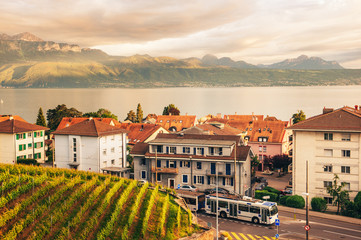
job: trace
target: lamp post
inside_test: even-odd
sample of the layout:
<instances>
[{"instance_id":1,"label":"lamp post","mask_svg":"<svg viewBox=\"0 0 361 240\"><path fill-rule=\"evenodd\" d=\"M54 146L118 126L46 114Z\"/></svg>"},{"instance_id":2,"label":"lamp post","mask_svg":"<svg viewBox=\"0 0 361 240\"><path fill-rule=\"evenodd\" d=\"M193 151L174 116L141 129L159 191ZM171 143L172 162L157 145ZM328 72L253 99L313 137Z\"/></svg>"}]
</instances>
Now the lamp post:
<instances>
[{"instance_id":1,"label":"lamp post","mask_svg":"<svg viewBox=\"0 0 361 240\"><path fill-rule=\"evenodd\" d=\"M218 239L218 231L219 233L218 224L218 176L217 161L216 163L216 239Z\"/></svg>"},{"instance_id":2,"label":"lamp post","mask_svg":"<svg viewBox=\"0 0 361 240\"><path fill-rule=\"evenodd\" d=\"M306 196L306 224L305 228L306 234L306 240L310 239L309 238L309 233L308 235L309 227L309 163L310 162L306 161L306 192L301 194Z\"/></svg>"}]
</instances>

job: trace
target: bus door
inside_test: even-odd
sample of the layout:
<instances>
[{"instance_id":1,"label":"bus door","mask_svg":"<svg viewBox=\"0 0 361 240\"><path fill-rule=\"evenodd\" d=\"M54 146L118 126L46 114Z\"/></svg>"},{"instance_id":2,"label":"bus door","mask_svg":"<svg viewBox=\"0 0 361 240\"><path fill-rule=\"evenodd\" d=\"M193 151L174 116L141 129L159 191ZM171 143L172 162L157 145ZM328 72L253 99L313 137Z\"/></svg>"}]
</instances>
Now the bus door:
<instances>
[{"instance_id":1,"label":"bus door","mask_svg":"<svg viewBox=\"0 0 361 240\"><path fill-rule=\"evenodd\" d=\"M267 212L268 212L266 208L261 208L261 223L267 223Z\"/></svg>"},{"instance_id":2,"label":"bus door","mask_svg":"<svg viewBox=\"0 0 361 240\"><path fill-rule=\"evenodd\" d=\"M210 202L211 206L211 211L212 213L216 213L216 201L211 200Z\"/></svg>"},{"instance_id":3,"label":"bus door","mask_svg":"<svg viewBox=\"0 0 361 240\"><path fill-rule=\"evenodd\" d=\"M237 204L235 203L229 203L230 211L230 216L233 217L237 217Z\"/></svg>"}]
</instances>

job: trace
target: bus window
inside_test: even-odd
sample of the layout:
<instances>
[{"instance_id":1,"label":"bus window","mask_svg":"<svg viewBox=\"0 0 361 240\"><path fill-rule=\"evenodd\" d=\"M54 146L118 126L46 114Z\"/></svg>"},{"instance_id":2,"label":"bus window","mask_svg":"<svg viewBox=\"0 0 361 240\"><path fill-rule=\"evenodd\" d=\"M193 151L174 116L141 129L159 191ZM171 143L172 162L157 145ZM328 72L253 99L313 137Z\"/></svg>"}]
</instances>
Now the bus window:
<instances>
[{"instance_id":1,"label":"bus window","mask_svg":"<svg viewBox=\"0 0 361 240\"><path fill-rule=\"evenodd\" d=\"M250 206L250 212L254 213L258 213L259 215L260 211L260 208L255 206Z\"/></svg>"},{"instance_id":2,"label":"bus window","mask_svg":"<svg viewBox=\"0 0 361 240\"><path fill-rule=\"evenodd\" d=\"M194 205L196 205L196 199L192 198L189 198L183 197L187 204Z\"/></svg>"},{"instance_id":3,"label":"bus window","mask_svg":"<svg viewBox=\"0 0 361 240\"><path fill-rule=\"evenodd\" d=\"M219 201L219 207L224 208L228 208L228 202L223 201Z\"/></svg>"},{"instance_id":4,"label":"bus window","mask_svg":"<svg viewBox=\"0 0 361 240\"><path fill-rule=\"evenodd\" d=\"M271 216L272 216L278 213L278 209L276 205L275 205L273 206L272 206L270 210L271 212Z\"/></svg>"},{"instance_id":5,"label":"bus window","mask_svg":"<svg viewBox=\"0 0 361 240\"><path fill-rule=\"evenodd\" d=\"M248 205L239 204L238 206L239 210L239 211L248 212L249 212L249 210Z\"/></svg>"},{"instance_id":6,"label":"bus window","mask_svg":"<svg viewBox=\"0 0 361 240\"><path fill-rule=\"evenodd\" d=\"M205 196L203 195L204 196L199 196L198 201L200 202L204 202L205 200Z\"/></svg>"},{"instance_id":7,"label":"bus window","mask_svg":"<svg viewBox=\"0 0 361 240\"><path fill-rule=\"evenodd\" d=\"M207 205L210 205L210 199L208 197L207 201Z\"/></svg>"}]
</instances>

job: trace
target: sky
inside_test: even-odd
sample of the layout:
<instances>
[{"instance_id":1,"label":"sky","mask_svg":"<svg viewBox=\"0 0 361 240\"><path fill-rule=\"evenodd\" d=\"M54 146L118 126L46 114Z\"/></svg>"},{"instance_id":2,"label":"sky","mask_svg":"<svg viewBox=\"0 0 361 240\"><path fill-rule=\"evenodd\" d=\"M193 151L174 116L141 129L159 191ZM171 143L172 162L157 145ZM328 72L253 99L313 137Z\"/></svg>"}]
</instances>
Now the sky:
<instances>
[{"instance_id":1,"label":"sky","mask_svg":"<svg viewBox=\"0 0 361 240\"><path fill-rule=\"evenodd\" d=\"M361 68L361 0L355 0L177 0L12 0L0 0L0 32L12 35L23 32L30 32L45 40L77 44L81 46L100 49L111 55L128 56L139 54L147 54L153 56L166 56L178 58L202 57L206 54L212 54L218 57L229 57L237 61L241 60L253 64L269 64L304 55L320 57L328 61L336 61L346 68Z\"/></svg>"}]
</instances>

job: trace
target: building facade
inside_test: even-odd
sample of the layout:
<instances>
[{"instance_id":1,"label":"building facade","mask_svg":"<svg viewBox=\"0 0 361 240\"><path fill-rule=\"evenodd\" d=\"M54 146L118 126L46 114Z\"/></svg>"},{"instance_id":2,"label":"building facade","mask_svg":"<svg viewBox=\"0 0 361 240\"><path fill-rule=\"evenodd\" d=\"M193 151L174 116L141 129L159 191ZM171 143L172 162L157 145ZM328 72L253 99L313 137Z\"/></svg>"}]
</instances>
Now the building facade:
<instances>
[{"instance_id":1,"label":"building facade","mask_svg":"<svg viewBox=\"0 0 361 240\"><path fill-rule=\"evenodd\" d=\"M128 177L130 168L128 168L126 142L126 131L122 129L112 126L106 123L89 118L89 119L65 128L58 130L53 133L55 137L55 161L56 167L63 168L67 168L87 171L111 173L119 176Z\"/></svg>"},{"instance_id":2,"label":"building facade","mask_svg":"<svg viewBox=\"0 0 361 240\"><path fill-rule=\"evenodd\" d=\"M17 120L17 118L13 118L11 115L0 122L0 162L3 163L12 164L16 163L20 159L36 159L38 163L42 163L46 160L45 147L44 140L45 142L45 130L48 130L48 128L29 123L24 120Z\"/></svg>"},{"instance_id":3,"label":"building facade","mask_svg":"<svg viewBox=\"0 0 361 240\"><path fill-rule=\"evenodd\" d=\"M324 109L323 114L309 118L288 128L293 131L293 188L294 194L300 195L306 191L306 166L308 160L308 184L310 197L323 197L331 204L332 199L326 190L331 184L336 173L339 178L339 182L345 182L344 190L348 190L351 200L355 197L358 191L361 191L361 157L360 153L361 145L361 111L357 108L344 107L336 110L330 109Z\"/></svg>"},{"instance_id":4,"label":"building facade","mask_svg":"<svg viewBox=\"0 0 361 240\"><path fill-rule=\"evenodd\" d=\"M157 138L147 143L136 144L132 150L131 154L134 158L134 175L135 179L142 179L158 183L171 188L176 188L182 185L194 185L201 191L210 188L214 188L217 184L217 176L219 186L242 195L250 195L251 173L251 151L249 146L241 146L240 136L229 136L186 134L158 134Z\"/></svg>"}]
</instances>

